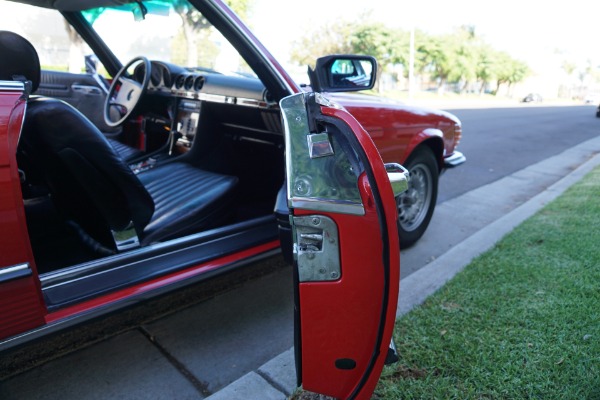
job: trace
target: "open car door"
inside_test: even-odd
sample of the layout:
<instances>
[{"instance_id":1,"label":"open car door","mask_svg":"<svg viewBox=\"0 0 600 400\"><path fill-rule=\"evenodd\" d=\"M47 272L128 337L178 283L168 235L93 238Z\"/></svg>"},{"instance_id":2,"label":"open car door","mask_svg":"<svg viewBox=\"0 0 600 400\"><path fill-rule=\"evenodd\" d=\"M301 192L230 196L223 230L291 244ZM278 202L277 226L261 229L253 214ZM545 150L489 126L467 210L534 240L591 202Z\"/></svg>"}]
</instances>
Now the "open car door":
<instances>
[{"instance_id":1,"label":"open car door","mask_svg":"<svg viewBox=\"0 0 600 400\"><path fill-rule=\"evenodd\" d=\"M386 170L376 149L367 133L352 116L317 93L301 93L281 100L286 139L286 164L288 204L292 229L296 291L295 324L296 329L295 346L298 382L307 390L339 398L370 398L389 352L395 317L399 284L399 254L394 195ZM408 176L400 173L400 182L406 184Z\"/></svg>"}]
</instances>

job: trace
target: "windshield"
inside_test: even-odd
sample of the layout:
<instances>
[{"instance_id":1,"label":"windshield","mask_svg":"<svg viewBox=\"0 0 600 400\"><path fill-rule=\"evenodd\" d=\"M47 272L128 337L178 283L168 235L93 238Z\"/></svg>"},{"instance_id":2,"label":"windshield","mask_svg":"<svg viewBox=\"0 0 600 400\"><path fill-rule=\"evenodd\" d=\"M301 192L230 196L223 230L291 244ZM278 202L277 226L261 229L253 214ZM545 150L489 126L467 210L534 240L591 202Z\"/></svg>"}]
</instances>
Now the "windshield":
<instances>
[{"instance_id":1,"label":"windshield","mask_svg":"<svg viewBox=\"0 0 600 400\"><path fill-rule=\"evenodd\" d=\"M132 3L117 7L92 9L82 12L84 16L108 46L123 63L138 56L143 55L151 59L169 62L193 69L212 70L225 74L253 75L251 70L225 38L186 0L172 0L170 1L148 1L141 3Z\"/></svg>"},{"instance_id":2,"label":"windshield","mask_svg":"<svg viewBox=\"0 0 600 400\"><path fill-rule=\"evenodd\" d=\"M158 1L154 0L141 3L146 11L145 18L138 3L132 3L117 7L89 9L83 12L84 17L121 62L125 64L132 59L142 55L152 60L168 62L192 69L210 70L229 75L255 76L251 70L231 45L206 19L185 0ZM86 70L85 59L94 53L57 11L18 3L3 2L0 24L4 29L11 30L25 36L36 48L43 69L81 73ZM108 75L100 64L97 69L100 74Z\"/></svg>"}]
</instances>

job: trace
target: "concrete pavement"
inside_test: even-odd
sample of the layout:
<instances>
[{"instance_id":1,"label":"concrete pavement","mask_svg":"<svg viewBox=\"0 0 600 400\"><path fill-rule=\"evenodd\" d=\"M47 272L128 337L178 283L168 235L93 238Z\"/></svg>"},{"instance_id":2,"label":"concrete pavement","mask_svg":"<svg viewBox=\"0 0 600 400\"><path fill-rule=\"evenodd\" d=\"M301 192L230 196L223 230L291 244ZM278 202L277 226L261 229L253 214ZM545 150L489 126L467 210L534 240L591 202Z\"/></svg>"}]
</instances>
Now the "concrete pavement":
<instances>
[{"instance_id":1,"label":"concrete pavement","mask_svg":"<svg viewBox=\"0 0 600 400\"><path fill-rule=\"evenodd\" d=\"M225 306L216 311L206 302L118 335L50 362L0 383L0 399L102 399L111 398L134 399L286 399L295 389L295 375L292 344L290 272L288 267L218 297ZM505 178L438 205L429 230L417 245L402 252L402 276L397 316L406 313L449 280L475 257L489 249L507 233L569 187L600 162L600 138L595 138ZM427 264L417 271L411 271L411 264ZM254 326L259 323L266 328L259 331ZM213 334L210 341L206 339L209 332Z\"/></svg>"}]
</instances>

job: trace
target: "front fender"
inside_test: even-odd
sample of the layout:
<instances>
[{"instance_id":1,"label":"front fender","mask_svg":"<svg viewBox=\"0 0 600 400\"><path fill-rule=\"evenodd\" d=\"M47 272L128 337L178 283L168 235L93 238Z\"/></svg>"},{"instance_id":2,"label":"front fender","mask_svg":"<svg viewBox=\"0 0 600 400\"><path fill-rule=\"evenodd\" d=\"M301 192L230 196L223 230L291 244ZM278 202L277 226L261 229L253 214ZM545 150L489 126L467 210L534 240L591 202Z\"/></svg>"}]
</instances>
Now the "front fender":
<instances>
[{"instance_id":1,"label":"front fender","mask_svg":"<svg viewBox=\"0 0 600 400\"><path fill-rule=\"evenodd\" d=\"M415 150L418 147L424 145L429 147L435 155L439 170L442 170L444 163L444 146L443 133L441 130L434 128L427 128L412 137L406 148L406 159L401 162L405 162Z\"/></svg>"}]
</instances>

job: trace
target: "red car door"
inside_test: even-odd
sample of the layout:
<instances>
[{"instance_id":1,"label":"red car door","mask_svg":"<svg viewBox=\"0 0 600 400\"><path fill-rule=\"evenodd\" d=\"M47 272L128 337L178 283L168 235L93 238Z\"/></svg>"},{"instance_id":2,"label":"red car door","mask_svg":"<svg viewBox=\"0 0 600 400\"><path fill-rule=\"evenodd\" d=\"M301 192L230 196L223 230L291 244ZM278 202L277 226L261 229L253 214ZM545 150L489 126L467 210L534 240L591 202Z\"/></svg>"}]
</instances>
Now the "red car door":
<instances>
[{"instance_id":1,"label":"red car door","mask_svg":"<svg viewBox=\"0 0 600 400\"><path fill-rule=\"evenodd\" d=\"M32 263L33 257L28 238L21 192L19 173L16 162L16 149L26 104L22 96L23 83L0 81L0 215L2 226L0 233L0 339L6 338L44 324L45 307L43 304L35 267Z\"/></svg>"},{"instance_id":2,"label":"red car door","mask_svg":"<svg viewBox=\"0 0 600 400\"><path fill-rule=\"evenodd\" d=\"M301 93L281 100L286 139L286 163L288 202L293 238L296 291L296 329L295 348L298 379L304 389L338 398L370 398L381 373L390 345L395 317L399 283L399 253L394 196L384 165L368 134L352 116L317 93Z\"/></svg>"}]
</instances>

